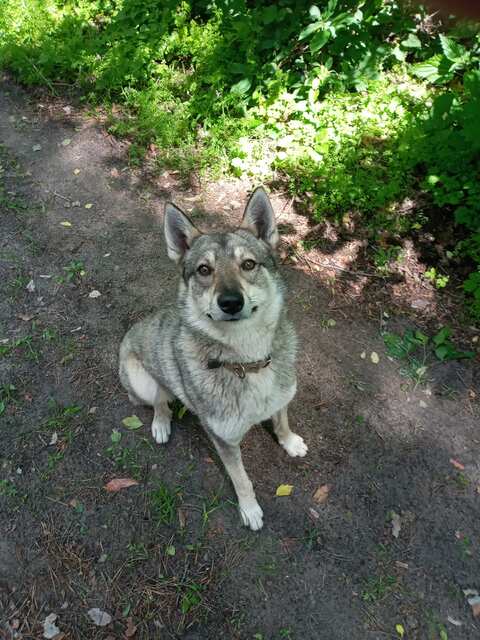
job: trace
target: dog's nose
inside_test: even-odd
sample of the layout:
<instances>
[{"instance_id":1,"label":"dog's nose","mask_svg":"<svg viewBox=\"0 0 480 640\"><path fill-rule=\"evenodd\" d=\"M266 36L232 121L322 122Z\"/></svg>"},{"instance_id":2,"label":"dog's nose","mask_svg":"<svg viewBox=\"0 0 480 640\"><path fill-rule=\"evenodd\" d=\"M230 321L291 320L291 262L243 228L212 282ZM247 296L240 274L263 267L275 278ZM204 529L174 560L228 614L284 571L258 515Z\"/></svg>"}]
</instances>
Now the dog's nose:
<instances>
[{"instance_id":1,"label":"dog's nose","mask_svg":"<svg viewBox=\"0 0 480 640\"><path fill-rule=\"evenodd\" d=\"M242 293L237 291L224 291L218 298L218 305L222 311L228 314L233 315L241 311L244 305L244 301Z\"/></svg>"}]
</instances>

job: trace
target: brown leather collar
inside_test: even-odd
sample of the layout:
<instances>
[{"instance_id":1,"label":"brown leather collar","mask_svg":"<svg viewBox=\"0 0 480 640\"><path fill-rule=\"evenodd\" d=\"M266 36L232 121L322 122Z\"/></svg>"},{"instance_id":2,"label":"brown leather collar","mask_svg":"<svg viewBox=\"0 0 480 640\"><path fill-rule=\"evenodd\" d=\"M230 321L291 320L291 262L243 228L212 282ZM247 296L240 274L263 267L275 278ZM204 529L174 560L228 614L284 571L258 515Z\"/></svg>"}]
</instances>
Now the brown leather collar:
<instances>
[{"instance_id":1,"label":"brown leather collar","mask_svg":"<svg viewBox=\"0 0 480 640\"><path fill-rule=\"evenodd\" d=\"M264 360L248 363L240 363L222 362L214 359L208 360L207 367L209 369L216 369L222 367L232 372L240 378L244 379L247 373L256 373L271 364L271 356L269 356Z\"/></svg>"}]
</instances>

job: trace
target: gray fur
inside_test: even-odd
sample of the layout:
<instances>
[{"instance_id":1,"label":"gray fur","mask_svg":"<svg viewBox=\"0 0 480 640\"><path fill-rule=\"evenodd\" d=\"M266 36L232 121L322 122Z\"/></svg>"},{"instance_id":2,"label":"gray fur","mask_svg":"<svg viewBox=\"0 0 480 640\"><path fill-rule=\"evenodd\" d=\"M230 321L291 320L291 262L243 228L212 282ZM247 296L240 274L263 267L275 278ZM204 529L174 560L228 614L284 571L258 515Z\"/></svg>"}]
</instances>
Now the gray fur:
<instances>
[{"instance_id":1,"label":"gray fur","mask_svg":"<svg viewBox=\"0 0 480 640\"><path fill-rule=\"evenodd\" d=\"M263 189L257 189L250 199L240 228L233 232L201 234L181 211L172 205L167 206L165 228L169 256L181 265L182 275L179 284L177 305L163 309L133 326L125 336L120 349L120 378L132 400L154 406L155 413L152 431L157 442L166 442L170 432L170 413L166 402L176 396L199 420L211 437L236 489L243 522L255 530L262 526L262 513L242 464L239 445L246 432L255 424L273 417L274 427L280 442L290 455L305 455L306 447L302 439L289 430L286 408L296 392L295 361L297 342L293 327L287 318L283 298L285 290L273 251L277 234L271 206ZM261 371L248 373L243 380L225 368L207 369L208 360L238 363L259 361L271 355L271 364ZM224 291L240 292L245 304L239 313L230 316L219 308L218 300ZM198 268L205 265L208 275L199 273ZM255 205L255 215L250 214L252 201Z\"/></svg>"}]
</instances>

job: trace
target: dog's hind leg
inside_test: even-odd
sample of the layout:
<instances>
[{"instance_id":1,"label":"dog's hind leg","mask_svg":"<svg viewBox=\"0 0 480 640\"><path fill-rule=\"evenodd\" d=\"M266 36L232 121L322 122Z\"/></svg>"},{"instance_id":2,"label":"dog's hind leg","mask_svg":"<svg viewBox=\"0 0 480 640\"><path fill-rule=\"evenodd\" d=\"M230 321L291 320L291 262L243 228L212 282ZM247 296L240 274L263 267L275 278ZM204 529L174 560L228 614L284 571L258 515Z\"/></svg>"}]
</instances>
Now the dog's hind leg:
<instances>
[{"instance_id":1,"label":"dog's hind leg","mask_svg":"<svg viewBox=\"0 0 480 640\"><path fill-rule=\"evenodd\" d=\"M216 436L209 430L209 434L224 465L231 479L238 498L240 514L243 524L249 527L253 530L259 530L263 525L263 512L256 499L252 484L244 468L241 456L240 447L237 445L231 445Z\"/></svg>"},{"instance_id":2,"label":"dog's hind leg","mask_svg":"<svg viewBox=\"0 0 480 640\"><path fill-rule=\"evenodd\" d=\"M302 437L296 434L290 430L287 411L287 407L284 408L272 416L273 428L280 444L287 452L290 456L295 457L297 456L302 457L306 455L308 448Z\"/></svg>"},{"instance_id":3,"label":"dog's hind leg","mask_svg":"<svg viewBox=\"0 0 480 640\"><path fill-rule=\"evenodd\" d=\"M167 443L171 432L171 417L172 413L168 405L169 401L173 400L173 396L163 387L148 373L135 355L130 352L122 362L121 373L122 382L127 389L129 394L129 399L135 404L145 404L154 408L154 416L151 427L153 437L157 443Z\"/></svg>"}]
</instances>

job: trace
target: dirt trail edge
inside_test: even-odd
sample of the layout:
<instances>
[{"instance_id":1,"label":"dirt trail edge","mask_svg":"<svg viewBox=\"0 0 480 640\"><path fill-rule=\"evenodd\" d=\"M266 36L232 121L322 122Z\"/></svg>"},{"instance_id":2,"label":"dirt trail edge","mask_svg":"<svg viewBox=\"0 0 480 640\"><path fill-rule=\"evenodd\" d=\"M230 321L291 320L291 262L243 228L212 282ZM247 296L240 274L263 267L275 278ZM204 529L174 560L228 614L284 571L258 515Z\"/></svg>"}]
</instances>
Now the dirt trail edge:
<instances>
[{"instance_id":1,"label":"dirt trail edge","mask_svg":"<svg viewBox=\"0 0 480 640\"><path fill-rule=\"evenodd\" d=\"M379 311L378 318L370 320L358 299L338 298L320 282L315 272L285 265L291 313L300 335L299 390L291 411L291 423L310 445L307 458L292 461L274 441L268 426L252 429L243 446L244 459L266 517L264 530L256 534L240 527L232 490L216 456L193 418L179 409L169 445L157 446L149 434L150 410L131 406L117 379L117 349L122 336L134 320L174 299L175 269L165 256L160 214L166 197L187 206L195 197L179 188L172 172L156 190L129 170L122 144L110 137L95 121L67 103L38 100L6 80L0 88L0 638L148 638L294 640L472 639L480 637L480 621L463 591L480 592L480 425L478 361L438 363L425 348L417 366L389 357L381 332L400 334L413 323ZM194 214L206 225L235 219L241 211L246 189L238 182L238 194L217 185ZM123 476L139 483L114 493L104 490L106 482ZM294 485L291 496L275 497L279 484ZM134 414L140 419L125 426L121 420Z\"/></svg>"}]
</instances>

